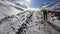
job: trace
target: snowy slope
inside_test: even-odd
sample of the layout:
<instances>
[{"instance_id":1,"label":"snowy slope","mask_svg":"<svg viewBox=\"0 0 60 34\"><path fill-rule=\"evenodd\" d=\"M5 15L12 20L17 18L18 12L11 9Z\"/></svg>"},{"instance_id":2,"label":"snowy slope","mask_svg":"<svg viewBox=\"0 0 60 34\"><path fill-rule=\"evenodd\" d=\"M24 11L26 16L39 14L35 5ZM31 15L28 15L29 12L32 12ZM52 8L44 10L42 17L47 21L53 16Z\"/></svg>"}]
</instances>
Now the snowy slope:
<instances>
[{"instance_id":1,"label":"snowy slope","mask_svg":"<svg viewBox=\"0 0 60 34\"><path fill-rule=\"evenodd\" d=\"M60 11L60 0L55 0L54 2L48 3L42 5L41 8L43 7L44 8L48 8L50 10L55 11L53 10Z\"/></svg>"},{"instance_id":2,"label":"snowy slope","mask_svg":"<svg viewBox=\"0 0 60 34\"><path fill-rule=\"evenodd\" d=\"M48 21L60 28L60 20L59 19L60 19L60 16L59 13L60 13L60 0L55 0L55 1L49 4L46 4L41 7L48 8L49 10L54 11L55 13L53 13L52 12L48 14ZM51 34L60 34L55 28L51 27L51 25L50 26L48 26L49 24L47 25L49 29L52 33ZM56 15L58 15L57 17ZM56 11L56 12L55 12Z\"/></svg>"},{"instance_id":3,"label":"snowy slope","mask_svg":"<svg viewBox=\"0 0 60 34\"><path fill-rule=\"evenodd\" d=\"M48 28L44 27L45 26L43 22L42 24L41 22L43 19L41 11L37 10L33 10L33 7L32 10L28 9L26 10L28 11L24 11L22 12L20 8L23 8L13 3L11 3L7 1L1 1L0 4L1 9L0 7L0 15L1 15L0 19L1 17L0 22L0 34L49 34L53 31L52 30L54 31L56 31L52 29L50 32L50 30L47 31L43 30ZM48 6L47 4L45 7ZM50 15L49 17L51 18ZM50 4L49 3L49 5L50 5ZM55 34L56 34L56 33L55 32Z\"/></svg>"},{"instance_id":4,"label":"snowy slope","mask_svg":"<svg viewBox=\"0 0 60 34\"><path fill-rule=\"evenodd\" d=\"M21 6L19 6L15 3L10 2L6 0L0 0L0 18L2 18L6 16L16 15L17 14L25 10L26 9ZM20 5L21 5L21 4L20 3Z\"/></svg>"},{"instance_id":5,"label":"snowy slope","mask_svg":"<svg viewBox=\"0 0 60 34\"><path fill-rule=\"evenodd\" d=\"M2 18L8 16L15 15L19 13L21 11L19 11L15 8L11 6L8 4L3 4L7 2L0 2L0 18Z\"/></svg>"}]
</instances>

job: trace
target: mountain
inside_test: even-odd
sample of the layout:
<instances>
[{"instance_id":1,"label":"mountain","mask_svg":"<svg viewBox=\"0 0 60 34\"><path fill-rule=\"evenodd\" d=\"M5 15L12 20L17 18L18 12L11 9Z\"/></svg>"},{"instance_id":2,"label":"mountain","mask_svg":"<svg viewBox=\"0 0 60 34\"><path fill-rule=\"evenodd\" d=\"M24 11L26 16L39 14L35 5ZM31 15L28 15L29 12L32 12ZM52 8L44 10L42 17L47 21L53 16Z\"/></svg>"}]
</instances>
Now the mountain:
<instances>
[{"instance_id":1,"label":"mountain","mask_svg":"<svg viewBox=\"0 0 60 34\"><path fill-rule=\"evenodd\" d=\"M0 18L2 18L8 16L15 15L27 9L27 6L25 6L19 3L13 3L6 0L0 0Z\"/></svg>"},{"instance_id":2,"label":"mountain","mask_svg":"<svg viewBox=\"0 0 60 34\"><path fill-rule=\"evenodd\" d=\"M15 15L19 13L21 11L19 11L15 8L11 6L6 2L4 2L0 1L0 18L2 18L8 16Z\"/></svg>"},{"instance_id":3,"label":"mountain","mask_svg":"<svg viewBox=\"0 0 60 34\"><path fill-rule=\"evenodd\" d=\"M19 29L24 22L24 19L26 19L26 15L29 13L26 14L24 10L26 10L22 8L22 7L8 1L4 0L0 0L0 34L14 34L18 31L18 27Z\"/></svg>"},{"instance_id":4,"label":"mountain","mask_svg":"<svg viewBox=\"0 0 60 34\"><path fill-rule=\"evenodd\" d=\"M53 10L60 11L60 0L55 0L55 1L50 3L46 3L41 6L41 8L44 7L50 9L48 10Z\"/></svg>"},{"instance_id":5,"label":"mountain","mask_svg":"<svg viewBox=\"0 0 60 34\"><path fill-rule=\"evenodd\" d=\"M44 4L39 8L47 8L50 12L48 14L48 21L51 23L48 23L46 27L47 27L47 28L51 33L52 34L60 34L58 31L60 31L60 0L56 0L53 2ZM53 24L55 25L50 25ZM49 25L49 26L48 27L48 25Z\"/></svg>"}]
</instances>

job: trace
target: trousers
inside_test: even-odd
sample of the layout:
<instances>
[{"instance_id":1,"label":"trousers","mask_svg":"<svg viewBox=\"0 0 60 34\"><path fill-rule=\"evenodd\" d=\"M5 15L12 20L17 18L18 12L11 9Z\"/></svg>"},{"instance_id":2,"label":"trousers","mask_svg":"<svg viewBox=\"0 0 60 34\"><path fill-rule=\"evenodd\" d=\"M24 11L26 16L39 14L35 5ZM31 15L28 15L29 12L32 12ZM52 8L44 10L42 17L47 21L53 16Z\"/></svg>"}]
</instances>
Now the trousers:
<instances>
[{"instance_id":1,"label":"trousers","mask_svg":"<svg viewBox=\"0 0 60 34\"><path fill-rule=\"evenodd\" d=\"M47 20L47 14L44 13L43 16L44 20Z\"/></svg>"}]
</instances>

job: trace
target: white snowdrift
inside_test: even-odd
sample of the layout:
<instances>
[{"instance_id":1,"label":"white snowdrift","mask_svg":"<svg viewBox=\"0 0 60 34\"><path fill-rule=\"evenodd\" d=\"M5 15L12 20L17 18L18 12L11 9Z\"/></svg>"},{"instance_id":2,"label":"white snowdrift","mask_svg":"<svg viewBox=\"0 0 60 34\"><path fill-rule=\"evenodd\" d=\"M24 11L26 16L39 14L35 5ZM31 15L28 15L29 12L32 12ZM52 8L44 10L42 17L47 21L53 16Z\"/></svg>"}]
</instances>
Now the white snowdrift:
<instances>
[{"instance_id":1,"label":"white snowdrift","mask_svg":"<svg viewBox=\"0 0 60 34\"><path fill-rule=\"evenodd\" d=\"M0 3L0 18L2 18L8 16L15 15L20 12L21 11L19 11L15 8L11 6L8 4Z\"/></svg>"}]
</instances>

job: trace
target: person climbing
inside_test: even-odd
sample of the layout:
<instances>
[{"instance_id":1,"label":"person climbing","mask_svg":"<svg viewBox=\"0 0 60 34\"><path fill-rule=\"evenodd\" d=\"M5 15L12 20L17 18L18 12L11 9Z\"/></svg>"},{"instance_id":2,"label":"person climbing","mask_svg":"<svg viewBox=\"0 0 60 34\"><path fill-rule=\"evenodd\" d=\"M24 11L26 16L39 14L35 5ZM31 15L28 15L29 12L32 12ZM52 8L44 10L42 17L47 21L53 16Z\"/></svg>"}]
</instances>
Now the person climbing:
<instances>
[{"instance_id":1,"label":"person climbing","mask_svg":"<svg viewBox=\"0 0 60 34\"><path fill-rule=\"evenodd\" d=\"M48 9L45 8L41 10L43 12L43 16L44 20L47 20Z\"/></svg>"}]
</instances>

